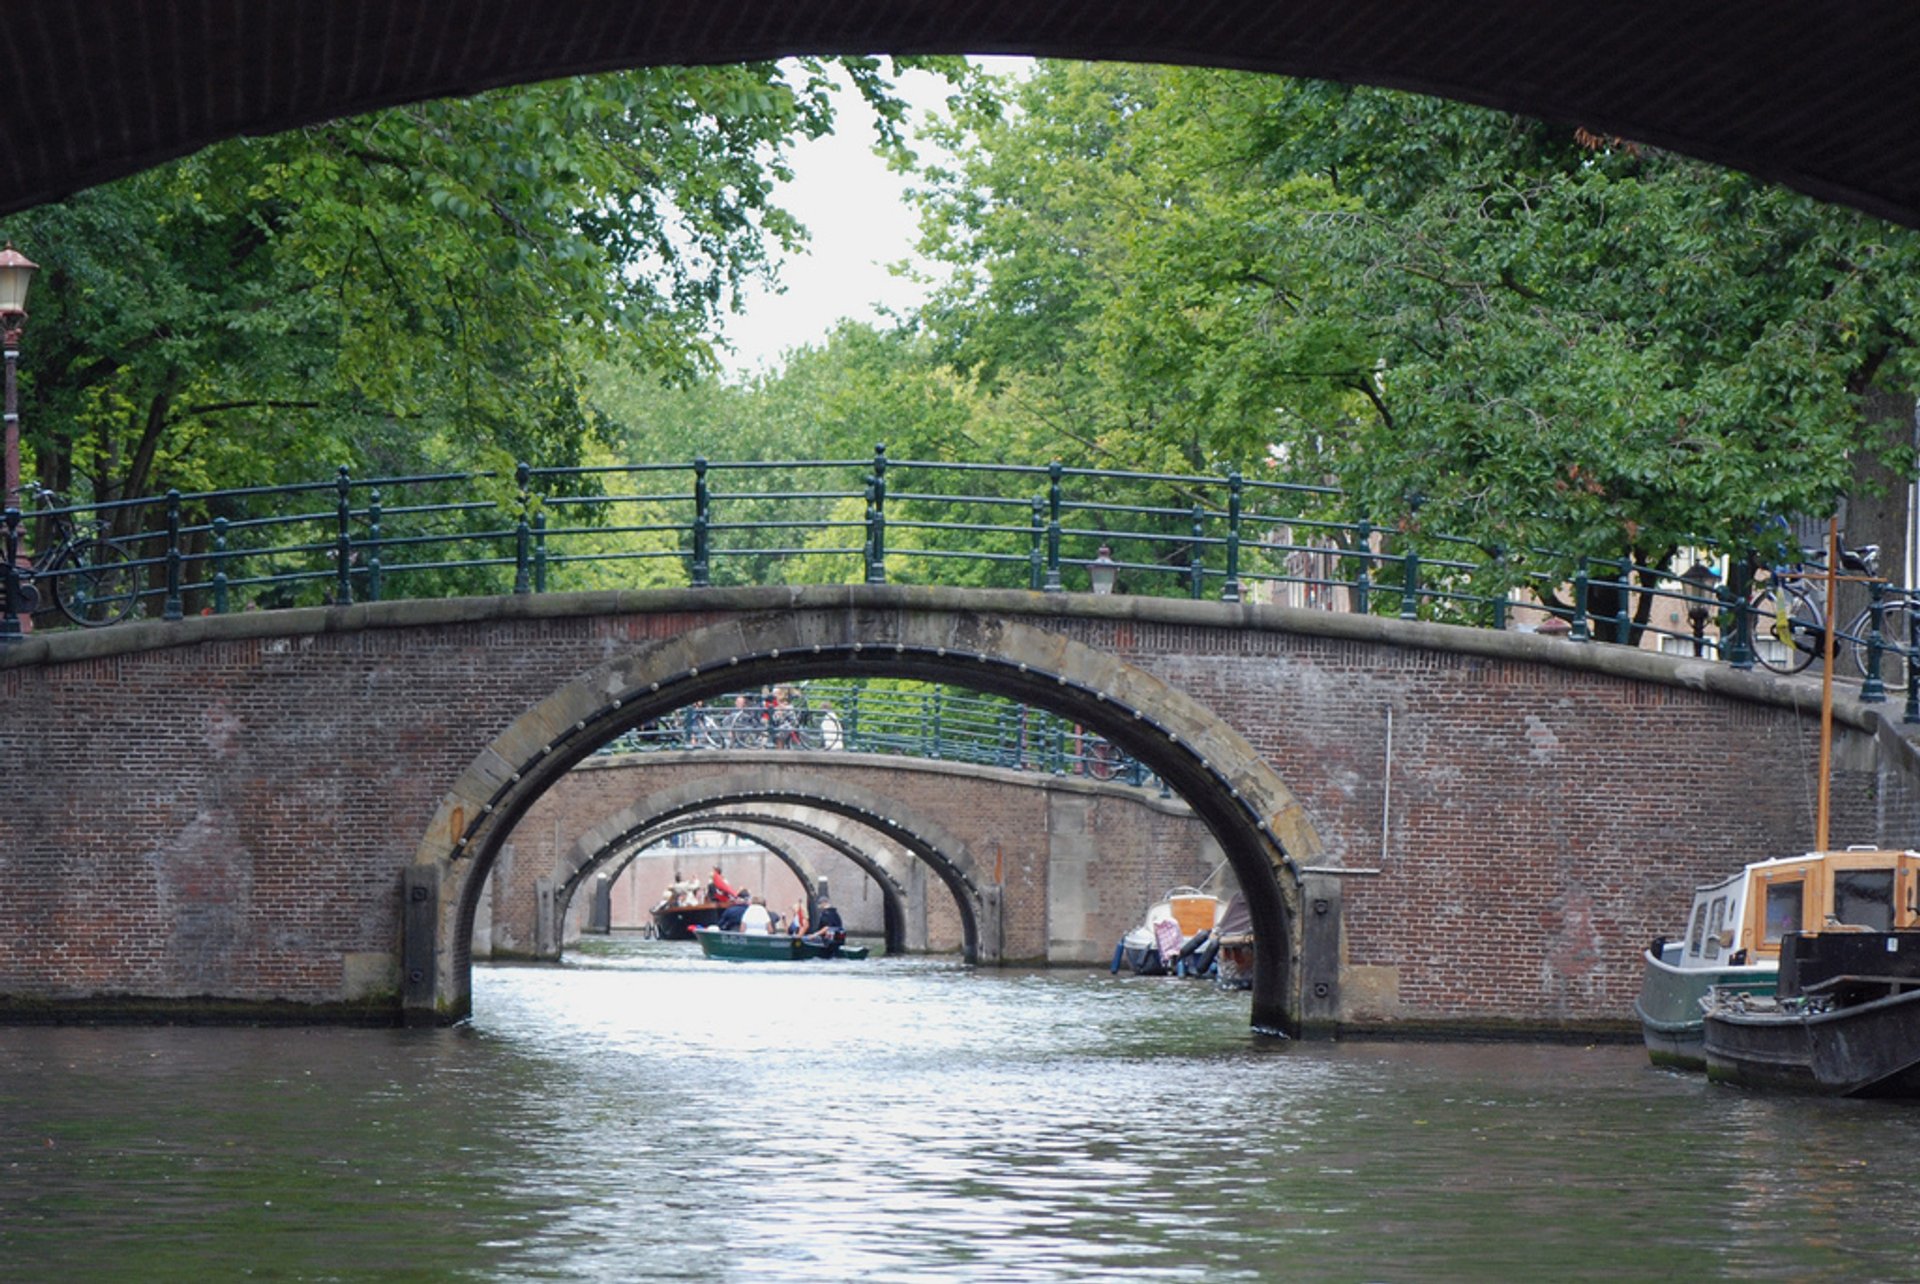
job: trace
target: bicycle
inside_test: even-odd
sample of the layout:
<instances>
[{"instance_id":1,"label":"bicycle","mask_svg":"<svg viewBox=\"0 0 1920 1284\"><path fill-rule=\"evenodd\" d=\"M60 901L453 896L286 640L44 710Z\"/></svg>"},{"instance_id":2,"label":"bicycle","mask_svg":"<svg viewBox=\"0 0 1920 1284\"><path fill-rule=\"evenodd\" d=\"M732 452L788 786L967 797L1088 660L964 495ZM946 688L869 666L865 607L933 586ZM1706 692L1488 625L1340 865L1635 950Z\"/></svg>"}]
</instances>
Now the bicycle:
<instances>
[{"instance_id":1,"label":"bicycle","mask_svg":"<svg viewBox=\"0 0 1920 1284\"><path fill-rule=\"evenodd\" d=\"M811 749L817 747L811 730L807 727L803 715L788 707L781 707L774 712L772 719L771 742L773 748L798 749Z\"/></svg>"},{"instance_id":2,"label":"bicycle","mask_svg":"<svg viewBox=\"0 0 1920 1284\"><path fill-rule=\"evenodd\" d=\"M1909 591L1889 595L1882 603L1880 677L1888 690L1902 690L1908 685L1913 621L1920 616L1920 595ZM1854 642L1853 657L1857 671L1864 679L1870 663L1868 640L1872 627L1872 607L1868 606L1857 616L1849 630L1850 640Z\"/></svg>"},{"instance_id":3,"label":"bicycle","mask_svg":"<svg viewBox=\"0 0 1920 1284\"><path fill-rule=\"evenodd\" d=\"M1827 621L1824 606L1824 591L1817 593L1807 586L1820 584L1826 565L1823 550L1802 548L1799 561L1773 569L1770 579L1752 592L1747 602L1754 625L1754 657L1767 669L1789 675L1800 673L1825 653ZM1848 642L1854 643L1854 661L1863 674L1867 662L1865 640L1872 616L1870 607L1855 618L1850 627L1835 635L1836 654ZM1840 549L1841 570L1850 575L1876 576L1879 550L1877 544Z\"/></svg>"},{"instance_id":4,"label":"bicycle","mask_svg":"<svg viewBox=\"0 0 1920 1284\"><path fill-rule=\"evenodd\" d=\"M104 627L125 620L136 608L139 593L136 570L137 557L126 547L104 534L106 523L99 519L74 520L72 510L60 509L56 493L36 484L32 489L35 503L47 509L39 518L49 539L19 574L19 610L29 615L41 608L39 581L47 581L54 604L72 623L84 627Z\"/></svg>"}]
</instances>

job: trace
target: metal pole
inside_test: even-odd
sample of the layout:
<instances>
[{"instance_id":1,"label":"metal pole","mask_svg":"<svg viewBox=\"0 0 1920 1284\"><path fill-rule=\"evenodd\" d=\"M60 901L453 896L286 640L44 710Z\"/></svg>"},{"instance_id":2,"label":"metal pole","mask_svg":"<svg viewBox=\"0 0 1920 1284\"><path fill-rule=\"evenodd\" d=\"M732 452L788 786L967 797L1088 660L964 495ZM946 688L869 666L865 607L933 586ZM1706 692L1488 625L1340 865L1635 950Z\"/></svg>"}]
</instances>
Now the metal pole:
<instances>
[{"instance_id":1,"label":"metal pole","mask_svg":"<svg viewBox=\"0 0 1920 1284\"><path fill-rule=\"evenodd\" d=\"M343 465L338 468L336 481L337 491L337 538L335 554L336 566L336 582L335 605L349 605L353 599L350 579L352 550L351 541L350 473L347 466Z\"/></svg>"},{"instance_id":2,"label":"metal pole","mask_svg":"<svg viewBox=\"0 0 1920 1284\"><path fill-rule=\"evenodd\" d=\"M1870 595L1869 632L1866 642L1867 650L1867 669L1859 697L1863 703L1877 703L1886 701L1886 690L1881 670L1884 647L1883 625L1884 609L1884 585L1879 579L1870 579L1867 586ZM1830 621L1829 634L1833 630Z\"/></svg>"},{"instance_id":3,"label":"metal pole","mask_svg":"<svg viewBox=\"0 0 1920 1284\"><path fill-rule=\"evenodd\" d=\"M182 497L178 489L170 489L167 494L167 509L166 594L163 604L163 620L178 621L183 618L182 581L183 554L181 549Z\"/></svg>"},{"instance_id":4,"label":"metal pole","mask_svg":"<svg viewBox=\"0 0 1920 1284\"><path fill-rule=\"evenodd\" d=\"M693 462L695 477L693 533L693 555L691 568L691 586L696 587L710 586L710 495L707 480L708 461L702 456L696 456Z\"/></svg>"},{"instance_id":5,"label":"metal pole","mask_svg":"<svg viewBox=\"0 0 1920 1284\"><path fill-rule=\"evenodd\" d=\"M1049 465L1049 517L1047 537L1047 563L1043 591L1050 593L1059 593L1064 591L1060 568L1061 544L1062 479L1063 465L1056 459Z\"/></svg>"},{"instance_id":6,"label":"metal pole","mask_svg":"<svg viewBox=\"0 0 1920 1284\"><path fill-rule=\"evenodd\" d=\"M519 490L518 512L515 531L515 575L512 592L516 595L528 595L532 592L530 563L531 547L531 535L529 521L529 494L530 466L522 461L517 467L516 478Z\"/></svg>"},{"instance_id":7,"label":"metal pole","mask_svg":"<svg viewBox=\"0 0 1920 1284\"><path fill-rule=\"evenodd\" d=\"M1243 479L1237 469L1230 471L1228 481L1229 493L1228 530L1226 550L1226 578L1222 593L1222 601L1237 602L1242 598L1239 571Z\"/></svg>"},{"instance_id":8,"label":"metal pole","mask_svg":"<svg viewBox=\"0 0 1920 1284\"><path fill-rule=\"evenodd\" d=\"M17 507L9 505L4 511L4 591L3 612L0 616L0 645L21 642L24 637L21 616L21 587L18 563L19 532L21 514Z\"/></svg>"},{"instance_id":9,"label":"metal pole","mask_svg":"<svg viewBox=\"0 0 1920 1284\"><path fill-rule=\"evenodd\" d=\"M869 513L869 560L866 579L869 584L882 584L886 583L885 546L886 448L884 444L875 444L874 470L870 478L871 494Z\"/></svg>"}]
</instances>

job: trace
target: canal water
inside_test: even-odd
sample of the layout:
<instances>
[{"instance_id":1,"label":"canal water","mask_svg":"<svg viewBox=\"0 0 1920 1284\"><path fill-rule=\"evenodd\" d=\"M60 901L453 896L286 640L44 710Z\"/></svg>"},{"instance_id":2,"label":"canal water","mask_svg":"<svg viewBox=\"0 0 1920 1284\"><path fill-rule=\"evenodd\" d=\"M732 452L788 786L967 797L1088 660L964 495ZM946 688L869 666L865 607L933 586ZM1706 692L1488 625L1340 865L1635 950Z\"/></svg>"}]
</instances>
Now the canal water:
<instances>
[{"instance_id":1,"label":"canal water","mask_svg":"<svg viewBox=\"0 0 1920 1284\"><path fill-rule=\"evenodd\" d=\"M1002 972L919 958L804 964L711 964L686 945L620 940L586 945L567 965L478 970L475 1020L459 1030L0 1028L0 1279L269 1279L1054 1281L1059 1280L1911 1279L1920 1274L1920 1107L1760 1097L1649 1068L1637 1047L1398 1043L1291 1044L1247 1033L1247 999L1197 982L1110 977L1103 971Z\"/></svg>"}]
</instances>

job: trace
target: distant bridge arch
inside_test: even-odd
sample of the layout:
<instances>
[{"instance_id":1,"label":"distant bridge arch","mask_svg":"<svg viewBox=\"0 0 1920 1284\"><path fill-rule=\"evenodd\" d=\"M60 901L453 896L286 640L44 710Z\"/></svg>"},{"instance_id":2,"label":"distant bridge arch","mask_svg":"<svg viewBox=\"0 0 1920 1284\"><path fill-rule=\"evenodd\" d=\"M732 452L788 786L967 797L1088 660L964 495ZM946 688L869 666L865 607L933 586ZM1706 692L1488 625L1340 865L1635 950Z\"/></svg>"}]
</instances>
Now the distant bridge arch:
<instances>
[{"instance_id":1,"label":"distant bridge arch","mask_svg":"<svg viewBox=\"0 0 1920 1284\"><path fill-rule=\"evenodd\" d=\"M890 862L838 832L795 817L768 812L726 810L682 820L669 828L674 832L709 830L728 834L767 848L799 877L806 890L810 910L822 893L823 878L808 861L776 846L780 841L769 834L788 835L809 839L844 857L864 873L881 892L882 940L887 954L903 953L907 947L905 902L908 891ZM614 861L609 881L617 881L631 864L646 853L646 849L637 849ZM825 889L830 896L846 894Z\"/></svg>"},{"instance_id":2,"label":"distant bridge arch","mask_svg":"<svg viewBox=\"0 0 1920 1284\"><path fill-rule=\"evenodd\" d=\"M434 916L408 915L408 1006L441 1014L464 1014L469 1004L471 931L485 878L503 843L527 808L576 763L623 732L686 705L745 687L848 674L915 678L1002 694L1063 715L1120 744L1184 797L1217 840L1248 902L1258 940L1252 1020L1262 1029L1299 1030L1299 885L1294 853L1310 858L1324 848L1302 808L1259 753L1222 718L1156 677L1109 654L1014 619L928 611L855 622L837 612L790 611L740 617L682 633L659 646L618 656L584 673L519 717L476 758L445 797L415 856L409 902L434 901ZM940 848L932 844L914 853L932 864L960 901L969 957L982 958L979 922L980 884L971 869L939 867ZM631 810L624 827L635 831L702 807L714 794L691 789ZM843 811L865 805L828 794L761 798ZM618 837L618 829L578 848L568 878ZM893 819L866 808L884 827Z\"/></svg>"}]
</instances>

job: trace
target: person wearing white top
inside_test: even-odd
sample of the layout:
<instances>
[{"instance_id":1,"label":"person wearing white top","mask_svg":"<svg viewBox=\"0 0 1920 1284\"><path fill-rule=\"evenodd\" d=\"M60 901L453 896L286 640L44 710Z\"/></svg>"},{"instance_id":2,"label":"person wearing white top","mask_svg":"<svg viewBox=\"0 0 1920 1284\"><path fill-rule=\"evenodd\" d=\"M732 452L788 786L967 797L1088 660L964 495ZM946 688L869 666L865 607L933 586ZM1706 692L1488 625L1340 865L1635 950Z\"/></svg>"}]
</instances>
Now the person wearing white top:
<instances>
[{"instance_id":1,"label":"person wearing white top","mask_svg":"<svg viewBox=\"0 0 1920 1284\"><path fill-rule=\"evenodd\" d=\"M772 917L762 897L754 896L743 916L738 930L749 933L767 934L771 932Z\"/></svg>"}]
</instances>

